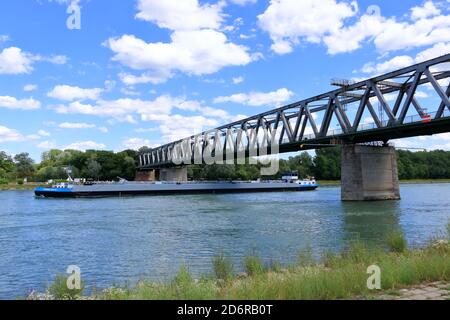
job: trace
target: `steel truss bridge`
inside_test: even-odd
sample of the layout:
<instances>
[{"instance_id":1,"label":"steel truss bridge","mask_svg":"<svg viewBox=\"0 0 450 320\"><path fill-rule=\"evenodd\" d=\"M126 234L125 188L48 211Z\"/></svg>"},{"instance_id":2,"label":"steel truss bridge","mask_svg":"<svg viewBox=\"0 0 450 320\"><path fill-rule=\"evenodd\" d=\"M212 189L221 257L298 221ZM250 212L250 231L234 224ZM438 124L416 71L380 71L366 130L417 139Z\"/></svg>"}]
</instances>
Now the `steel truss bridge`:
<instances>
[{"instance_id":1,"label":"steel truss bridge","mask_svg":"<svg viewBox=\"0 0 450 320\"><path fill-rule=\"evenodd\" d=\"M379 141L385 143L392 139L435 134L450 131L450 53L440 57L353 84L347 82L339 89L325 93L210 130L196 135L155 148L148 152L139 156L139 169L147 169L176 166L182 164L205 163L205 153L210 152L213 156L222 155L244 153L246 157L276 152L281 153L325 147L332 145L364 143ZM426 106L421 104L426 96ZM266 148L264 152L259 151Z\"/></svg>"}]
</instances>

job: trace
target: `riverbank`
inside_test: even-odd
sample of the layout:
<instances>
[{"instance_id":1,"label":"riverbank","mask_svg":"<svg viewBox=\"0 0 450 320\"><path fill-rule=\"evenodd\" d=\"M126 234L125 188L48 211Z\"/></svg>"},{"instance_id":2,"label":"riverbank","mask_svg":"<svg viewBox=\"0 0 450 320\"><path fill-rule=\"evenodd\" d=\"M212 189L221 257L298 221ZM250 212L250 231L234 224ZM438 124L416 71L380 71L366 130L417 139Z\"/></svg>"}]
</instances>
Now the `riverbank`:
<instances>
[{"instance_id":1,"label":"riverbank","mask_svg":"<svg viewBox=\"0 0 450 320\"><path fill-rule=\"evenodd\" d=\"M34 183L20 184L14 183L10 183L8 184L0 184L0 191L4 191L8 190L13 191L34 190L35 188L40 186L44 186L45 184Z\"/></svg>"},{"instance_id":2,"label":"riverbank","mask_svg":"<svg viewBox=\"0 0 450 320\"><path fill-rule=\"evenodd\" d=\"M410 179L408 180L400 180L400 184L425 184L444 183L450 183L450 179ZM318 183L322 186L339 186L341 185L341 181L339 180L319 180Z\"/></svg>"},{"instance_id":3,"label":"riverbank","mask_svg":"<svg viewBox=\"0 0 450 320\"><path fill-rule=\"evenodd\" d=\"M132 287L113 287L80 299L113 300L218 300L296 300L373 299L395 299L404 295L410 299L419 297L448 299L450 293L450 261L450 225L448 225L449 235L446 240L435 240L422 249L407 249L405 241L401 234L390 235L388 242L389 250L370 249L360 243L356 243L339 254L325 253L317 263L309 250L300 253L296 264L284 267L274 262L264 264L257 255L247 256L243 262L245 273L234 274L232 262L222 254L213 258L213 272L195 280L187 267L182 267L170 283L161 283L142 281ZM80 298L65 289L66 277L58 276L46 295L32 294L27 299ZM370 274L379 267L380 273L380 289L368 289L368 283L376 285L376 281L369 280ZM428 287L432 288L433 294L425 296Z\"/></svg>"}]
</instances>

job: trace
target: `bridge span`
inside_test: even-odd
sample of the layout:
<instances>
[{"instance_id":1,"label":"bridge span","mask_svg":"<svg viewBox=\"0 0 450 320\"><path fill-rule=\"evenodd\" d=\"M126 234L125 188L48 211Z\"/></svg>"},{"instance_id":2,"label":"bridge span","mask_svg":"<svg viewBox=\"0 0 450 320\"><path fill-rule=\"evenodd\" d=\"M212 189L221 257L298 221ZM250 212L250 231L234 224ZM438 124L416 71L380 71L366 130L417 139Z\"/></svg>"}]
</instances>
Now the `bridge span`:
<instances>
[{"instance_id":1,"label":"bridge span","mask_svg":"<svg viewBox=\"0 0 450 320\"><path fill-rule=\"evenodd\" d=\"M387 146L387 141L394 139L450 132L450 53L437 58L356 83L347 83L338 89L281 107L173 142L161 146L139 156L139 170L163 169L168 172L175 167L175 177L184 177L184 171L180 167L191 164L211 163L207 160L212 158L222 160L257 156L320 148L335 145L343 145L342 182L342 200L399 199L397 169L394 149ZM383 142L384 148L358 145L366 142Z\"/></svg>"}]
</instances>

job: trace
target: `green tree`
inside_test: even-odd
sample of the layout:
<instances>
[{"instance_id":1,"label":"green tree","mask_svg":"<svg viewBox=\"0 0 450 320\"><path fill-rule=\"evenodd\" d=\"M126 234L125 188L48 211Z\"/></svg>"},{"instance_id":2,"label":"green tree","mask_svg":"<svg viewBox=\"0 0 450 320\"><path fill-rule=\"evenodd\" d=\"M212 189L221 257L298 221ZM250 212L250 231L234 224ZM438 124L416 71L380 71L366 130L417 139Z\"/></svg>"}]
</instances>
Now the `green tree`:
<instances>
[{"instance_id":1,"label":"green tree","mask_svg":"<svg viewBox=\"0 0 450 320\"><path fill-rule=\"evenodd\" d=\"M28 178L32 177L32 176L35 171L34 164L34 160L30 158L28 153L19 153L21 154L17 154L14 158L15 166L16 166L15 170L19 178Z\"/></svg>"},{"instance_id":2,"label":"green tree","mask_svg":"<svg viewBox=\"0 0 450 320\"><path fill-rule=\"evenodd\" d=\"M86 175L86 177L91 178L98 180L99 180L100 173L102 169L101 165L95 160L91 158L87 162L86 171L85 169Z\"/></svg>"}]
</instances>

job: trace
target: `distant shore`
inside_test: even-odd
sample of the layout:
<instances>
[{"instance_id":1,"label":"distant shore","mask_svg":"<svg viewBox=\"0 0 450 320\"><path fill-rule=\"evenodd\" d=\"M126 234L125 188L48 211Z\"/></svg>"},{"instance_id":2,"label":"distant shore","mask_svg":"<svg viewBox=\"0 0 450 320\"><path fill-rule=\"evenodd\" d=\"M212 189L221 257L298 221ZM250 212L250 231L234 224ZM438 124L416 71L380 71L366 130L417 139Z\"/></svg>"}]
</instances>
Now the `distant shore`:
<instances>
[{"instance_id":1,"label":"distant shore","mask_svg":"<svg viewBox=\"0 0 450 320\"><path fill-rule=\"evenodd\" d=\"M423 184L430 183L428 184L443 183L450 183L450 179L410 179L408 180L400 180L400 184ZM341 185L341 181L339 180L318 180L319 185L324 186L339 186Z\"/></svg>"},{"instance_id":2,"label":"distant shore","mask_svg":"<svg viewBox=\"0 0 450 320\"><path fill-rule=\"evenodd\" d=\"M0 191L16 191L33 190L37 187L44 186L47 184L41 183L31 183L23 184L12 183L8 184L0 185ZM443 183L450 183L450 179L411 179L409 180L400 180L400 184L425 184L430 183L428 184ZM324 186L340 186L342 181L338 180L318 180L319 185Z\"/></svg>"}]
</instances>

